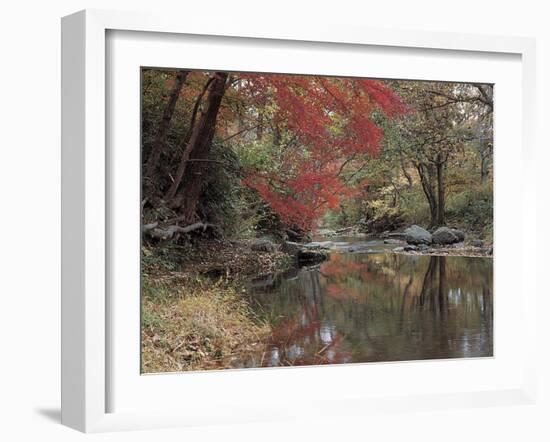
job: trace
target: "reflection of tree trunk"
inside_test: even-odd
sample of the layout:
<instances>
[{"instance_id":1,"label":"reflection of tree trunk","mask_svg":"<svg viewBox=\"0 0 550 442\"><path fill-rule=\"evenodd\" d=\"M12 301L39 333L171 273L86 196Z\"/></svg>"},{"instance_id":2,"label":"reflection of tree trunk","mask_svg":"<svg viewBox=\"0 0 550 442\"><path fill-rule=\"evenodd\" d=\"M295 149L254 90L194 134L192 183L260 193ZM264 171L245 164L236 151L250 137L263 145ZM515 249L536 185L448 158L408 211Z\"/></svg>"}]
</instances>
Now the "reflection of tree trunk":
<instances>
[{"instance_id":1,"label":"reflection of tree trunk","mask_svg":"<svg viewBox=\"0 0 550 442\"><path fill-rule=\"evenodd\" d=\"M493 308L492 307L492 292L488 285L484 283L482 289L482 301L483 315L485 319L491 321L492 319Z\"/></svg>"},{"instance_id":2,"label":"reflection of tree trunk","mask_svg":"<svg viewBox=\"0 0 550 442\"><path fill-rule=\"evenodd\" d=\"M420 297L420 306L423 307L426 301L426 296L428 296L431 291L433 286L433 282L435 275L435 271L437 264L437 256L431 256L424 278L421 290Z\"/></svg>"},{"instance_id":3,"label":"reflection of tree trunk","mask_svg":"<svg viewBox=\"0 0 550 442\"><path fill-rule=\"evenodd\" d=\"M307 276L309 276L307 285L312 298L313 304L316 305L320 304L322 299L321 292L321 287L320 283L319 272L315 271L309 271Z\"/></svg>"},{"instance_id":4,"label":"reflection of tree trunk","mask_svg":"<svg viewBox=\"0 0 550 442\"><path fill-rule=\"evenodd\" d=\"M405 308L407 300L409 296L410 289L413 283L413 278L411 275L407 284L404 289L402 298L401 303L400 319L399 324L399 333L403 333L404 320Z\"/></svg>"},{"instance_id":5,"label":"reflection of tree trunk","mask_svg":"<svg viewBox=\"0 0 550 442\"><path fill-rule=\"evenodd\" d=\"M184 84L189 72L181 70L177 73L174 84L170 93L168 101L164 110L162 118L157 132L156 137L144 169L144 177L148 178L150 183L154 181L154 174L161 154L164 148L170 123L175 110L176 104Z\"/></svg>"},{"instance_id":6,"label":"reflection of tree trunk","mask_svg":"<svg viewBox=\"0 0 550 442\"><path fill-rule=\"evenodd\" d=\"M447 308L446 285L446 257L441 256L436 258L438 258L439 268L439 283L438 290L439 306L440 312L442 319L446 319L447 315Z\"/></svg>"},{"instance_id":7,"label":"reflection of tree trunk","mask_svg":"<svg viewBox=\"0 0 550 442\"><path fill-rule=\"evenodd\" d=\"M410 288L412 285L413 281L413 277L411 276L410 275L409 280L404 290L403 295L403 300L404 300L409 296Z\"/></svg>"}]
</instances>

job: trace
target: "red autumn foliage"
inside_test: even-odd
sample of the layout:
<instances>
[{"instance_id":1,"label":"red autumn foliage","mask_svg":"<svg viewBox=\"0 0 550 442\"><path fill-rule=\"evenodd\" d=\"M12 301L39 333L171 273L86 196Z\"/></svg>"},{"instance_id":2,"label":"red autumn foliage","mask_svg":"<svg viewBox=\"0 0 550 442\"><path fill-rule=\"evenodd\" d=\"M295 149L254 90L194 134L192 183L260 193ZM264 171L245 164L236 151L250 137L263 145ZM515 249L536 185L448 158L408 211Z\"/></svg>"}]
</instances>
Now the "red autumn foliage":
<instances>
[{"instance_id":1,"label":"red autumn foliage","mask_svg":"<svg viewBox=\"0 0 550 442\"><path fill-rule=\"evenodd\" d=\"M285 223L295 225L305 230L309 230L328 208L337 208L342 198L353 195L357 190L347 182L343 175L344 167L365 161L365 157L377 155L383 132L372 120L374 112L379 111L390 117L404 112L405 108L398 96L380 82L368 79L336 78L313 76L246 74L239 74L239 92L262 106L270 103L276 123L294 135L296 142L293 148L286 149L282 154L277 171L251 171L242 183L256 190Z\"/></svg>"},{"instance_id":2,"label":"red autumn foliage","mask_svg":"<svg viewBox=\"0 0 550 442\"><path fill-rule=\"evenodd\" d=\"M380 112L389 117L405 112L405 106L393 91L380 82L368 79L269 74L240 73L231 75L231 84L225 92L224 105L220 108L216 124L216 133L222 138L229 138L235 133L234 122L243 119L242 109L256 109L257 115L252 111L244 116L253 120L244 122L252 127L255 123L254 118L267 109L271 125L279 128L281 132L292 135L293 143L282 150L278 156L276 165L271 169L248 170L242 184L256 190L283 222L308 231L328 208L338 209L341 199L355 195L364 183L351 184L346 177L347 170L359 168L370 157L378 154L383 132L373 121L373 113ZM189 74L187 85L182 92L182 99L192 108L212 73L205 71L194 71Z\"/></svg>"}]
</instances>

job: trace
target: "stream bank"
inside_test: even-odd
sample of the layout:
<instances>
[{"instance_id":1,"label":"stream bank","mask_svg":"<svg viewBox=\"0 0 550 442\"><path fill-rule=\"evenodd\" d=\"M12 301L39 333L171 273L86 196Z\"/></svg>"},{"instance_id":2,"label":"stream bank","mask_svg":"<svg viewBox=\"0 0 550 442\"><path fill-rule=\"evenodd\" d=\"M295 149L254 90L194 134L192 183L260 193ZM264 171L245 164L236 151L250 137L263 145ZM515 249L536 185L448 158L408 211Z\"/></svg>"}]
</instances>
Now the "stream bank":
<instances>
[{"instance_id":1,"label":"stream bank","mask_svg":"<svg viewBox=\"0 0 550 442\"><path fill-rule=\"evenodd\" d=\"M352 226L335 230L325 228L317 230L313 236L315 240L311 245L329 249L333 248L340 251L348 249L352 252L370 253L378 253L382 251L388 253L434 256L459 256L482 257L493 257L493 244L482 240L474 233L446 227L435 229L431 232L416 225L412 225L405 229L397 231L387 231L380 233L362 233L360 226ZM383 242L387 247L379 248L379 241Z\"/></svg>"},{"instance_id":2,"label":"stream bank","mask_svg":"<svg viewBox=\"0 0 550 442\"><path fill-rule=\"evenodd\" d=\"M142 248L141 318L142 372L149 373L232 368L236 360L256 352L256 348L268 340L271 333L271 324L252 310L245 296L247 283L254 277L281 273L295 264L293 258L280 250L253 250L252 241L237 241L202 239L195 243L188 242L181 244L169 243L164 247Z\"/></svg>"},{"instance_id":3,"label":"stream bank","mask_svg":"<svg viewBox=\"0 0 550 442\"><path fill-rule=\"evenodd\" d=\"M285 287L293 281L303 280L293 302L303 303L301 291L308 289L310 278L321 273L323 278L340 275L333 283L340 286L344 278L354 278L359 274L359 286L356 282L352 292L344 291L339 296L348 296L359 289L362 294L370 285L362 280L381 262L401 262L408 267L406 255L419 255L418 259L434 259L441 257L491 257L492 250L465 242L449 244L411 244L397 235L387 234L375 237L365 234L356 234L351 228L340 231L321 230L312 234L312 241L307 243L286 242L279 244L264 238L239 241L203 238L195 243L169 244L165 247L142 248L142 369L143 373L232 368L244 366L258 366L274 364L265 359L280 327L281 316L262 305L258 310L258 300L251 296L254 292L270 293L280 286ZM402 277L417 279L418 269L411 274ZM405 257L398 261L391 261L391 255ZM336 288L330 288L329 296L336 296ZM327 360L316 356L315 363Z\"/></svg>"}]
</instances>

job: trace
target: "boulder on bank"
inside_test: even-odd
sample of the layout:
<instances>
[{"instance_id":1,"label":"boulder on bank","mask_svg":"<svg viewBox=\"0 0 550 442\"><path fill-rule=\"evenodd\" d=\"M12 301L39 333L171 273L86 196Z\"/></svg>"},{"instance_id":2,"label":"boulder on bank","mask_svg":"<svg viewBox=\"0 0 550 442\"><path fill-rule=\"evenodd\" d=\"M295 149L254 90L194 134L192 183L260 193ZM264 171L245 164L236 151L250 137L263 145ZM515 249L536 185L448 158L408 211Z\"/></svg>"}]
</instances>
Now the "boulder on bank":
<instances>
[{"instance_id":1,"label":"boulder on bank","mask_svg":"<svg viewBox=\"0 0 550 442\"><path fill-rule=\"evenodd\" d=\"M329 255L328 247L321 247L320 244L324 246L324 244L318 243L301 244L296 242L286 241L281 246L281 251L294 257L299 265L310 265L319 263L328 259Z\"/></svg>"},{"instance_id":2,"label":"boulder on bank","mask_svg":"<svg viewBox=\"0 0 550 442\"><path fill-rule=\"evenodd\" d=\"M416 245L423 244L432 244L432 234L426 230L421 227L416 225L413 225L404 230L402 237L406 241L410 244Z\"/></svg>"},{"instance_id":3,"label":"boulder on bank","mask_svg":"<svg viewBox=\"0 0 550 442\"><path fill-rule=\"evenodd\" d=\"M285 234L286 232L286 239L293 242L300 242L309 241L311 240L310 235L305 232L304 232L299 229L286 229Z\"/></svg>"},{"instance_id":4,"label":"boulder on bank","mask_svg":"<svg viewBox=\"0 0 550 442\"><path fill-rule=\"evenodd\" d=\"M276 244L271 241L267 239L256 239L250 246L251 250L259 252L273 252L277 250L277 248Z\"/></svg>"},{"instance_id":5,"label":"boulder on bank","mask_svg":"<svg viewBox=\"0 0 550 442\"><path fill-rule=\"evenodd\" d=\"M439 227L432 235L432 240L434 244L445 245L457 243L463 241L465 237L464 233L459 230L446 227Z\"/></svg>"},{"instance_id":6,"label":"boulder on bank","mask_svg":"<svg viewBox=\"0 0 550 442\"><path fill-rule=\"evenodd\" d=\"M285 241L282 245L281 247L281 251L290 255L294 256L298 254L303 247L303 244L302 244L295 242L289 241Z\"/></svg>"},{"instance_id":7,"label":"boulder on bank","mask_svg":"<svg viewBox=\"0 0 550 442\"><path fill-rule=\"evenodd\" d=\"M460 242L466 241L465 240L465 233L462 231L458 229L451 229L451 230L457 237L459 241Z\"/></svg>"},{"instance_id":8,"label":"boulder on bank","mask_svg":"<svg viewBox=\"0 0 550 442\"><path fill-rule=\"evenodd\" d=\"M319 263L328 259L329 255L328 251L320 250L306 249L302 249L297 252L296 258L299 264L305 265L309 265Z\"/></svg>"}]
</instances>

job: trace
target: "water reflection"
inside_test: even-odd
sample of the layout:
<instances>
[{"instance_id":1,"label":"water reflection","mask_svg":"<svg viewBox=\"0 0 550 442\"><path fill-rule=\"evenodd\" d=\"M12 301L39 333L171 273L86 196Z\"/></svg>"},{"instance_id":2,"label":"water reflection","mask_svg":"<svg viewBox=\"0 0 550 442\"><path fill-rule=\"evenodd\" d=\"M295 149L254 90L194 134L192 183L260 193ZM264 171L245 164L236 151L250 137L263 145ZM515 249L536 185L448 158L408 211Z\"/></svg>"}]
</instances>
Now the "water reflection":
<instances>
[{"instance_id":1,"label":"water reflection","mask_svg":"<svg viewBox=\"0 0 550 442\"><path fill-rule=\"evenodd\" d=\"M492 322L492 260L484 258L411 256L391 254L364 254L342 253L332 255L329 261L316 268L296 270L292 273L263 285L257 282L253 298L260 314L269 316L275 325L271 340L266 348L240 362L241 366L267 366L302 365L491 356L493 351Z\"/></svg>"}]
</instances>

